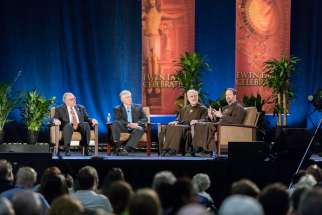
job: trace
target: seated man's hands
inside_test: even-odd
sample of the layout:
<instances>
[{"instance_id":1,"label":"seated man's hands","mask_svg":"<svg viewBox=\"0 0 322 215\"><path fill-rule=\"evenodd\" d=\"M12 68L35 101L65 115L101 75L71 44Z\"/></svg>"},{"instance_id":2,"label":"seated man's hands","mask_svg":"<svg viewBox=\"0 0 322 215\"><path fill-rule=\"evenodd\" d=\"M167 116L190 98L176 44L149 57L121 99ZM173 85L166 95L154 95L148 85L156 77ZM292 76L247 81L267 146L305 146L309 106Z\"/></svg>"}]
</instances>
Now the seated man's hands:
<instances>
[{"instance_id":1,"label":"seated man's hands","mask_svg":"<svg viewBox=\"0 0 322 215\"><path fill-rule=\"evenodd\" d=\"M212 121L214 117L213 113L214 115L213 110L210 106L208 109L208 116Z\"/></svg>"},{"instance_id":2,"label":"seated man's hands","mask_svg":"<svg viewBox=\"0 0 322 215\"><path fill-rule=\"evenodd\" d=\"M218 118L222 118L223 115L220 108L217 112L217 110L214 110L214 115Z\"/></svg>"},{"instance_id":3,"label":"seated man's hands","mask_svg":"<svg viewBox=\"0 0 322 215\"><path fill-rule=\"evenodd\" d=\"M191 120L190 123L190 125L194 125L194 124L198 123L199 120Z\"/></svg>"},{"instance_id":4,"label":"seated man's hands","mask_svg":"<svg viewBox=\"0 0 322 215\"><path fill-rule=\"evenodd\" d=\"M61 121L58 119L54 118L53 120L53 124L57 126L60 126L61 125Z\"/></svg>"},{"instance_id":5,"label":"seated man's hands","mask_svg":"<svg viewBox=\"0 0 322 215\"><path fill-rule=\"evenodd\" d=\"M128 123L127 126L128 128L135 129L140 127L138 123Z\"/></svg>"},{"instance_id":6,"label":"seated man's hands","mask_svg":"<svg viewBox=\"0 0 322 215\"><path fill-rule=\"evenodd\" d=\"M173 122L169 122L168 125L173 125L173 126L178 124L178 121L171 121Z\"/></svg>"},{"instance_id":7,"label":"seated man's hands","mask_svg":"<svg viewBox=\"0 0 322 215\"><path fill-rule=\"evenodd\" d=\"M98 121L96 119L92 119L91 122L92 125L94 126L98 124Z\"/></svg>"}]
</instances>

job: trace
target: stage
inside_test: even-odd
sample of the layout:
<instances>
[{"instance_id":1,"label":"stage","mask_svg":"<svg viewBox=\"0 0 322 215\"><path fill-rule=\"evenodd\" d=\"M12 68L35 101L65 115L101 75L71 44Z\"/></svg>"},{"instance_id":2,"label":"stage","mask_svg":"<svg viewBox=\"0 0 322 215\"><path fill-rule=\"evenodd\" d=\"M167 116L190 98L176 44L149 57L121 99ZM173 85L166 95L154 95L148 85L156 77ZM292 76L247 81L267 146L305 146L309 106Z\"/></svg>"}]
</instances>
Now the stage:
<instances>
[{"instance_id":1,"label":"stage","mask_svg":"<svg viewBox=\"0 0 322 215\"><path fill-rule=\"evenodd\" d=\"M278 159L271 159L259 160L255 157L252 159L232 159L227 156L216 157L216 159L204 157L179 156L171 157L161 157L152 152L152 156L148 157L143 153L130 153L129 156L108 156L104 153L100 152L98 157L89 157L80 156L80 152L73 152L72 155L67 157L63 156L59 158L49 153L1 153L1 159L9 159L13 164L15 172L19 166L31 166L37 170L39 179L44 169L50 166L58 166L64 173L68 173L75 177L79 169L86 165L94 166L98 171L101 182L109 169L116 167L122 168L126 179L135 189L150 186L155 173L164 170L172 171L178 177L191 177L195 174L200 172L208 174L211 178L212 184L209 192L215 194L214 198L218 205L229 192L229 188L232 182L242 178L248 178L254 181L261 187L274 182L281 182L287 185L290 183L291 178L300 160L286 159L282 158ZM305 162L305 166L315 163L322 167L322 158L317 155L312 155L310 160Z\"/></svg>"}]
</instances>

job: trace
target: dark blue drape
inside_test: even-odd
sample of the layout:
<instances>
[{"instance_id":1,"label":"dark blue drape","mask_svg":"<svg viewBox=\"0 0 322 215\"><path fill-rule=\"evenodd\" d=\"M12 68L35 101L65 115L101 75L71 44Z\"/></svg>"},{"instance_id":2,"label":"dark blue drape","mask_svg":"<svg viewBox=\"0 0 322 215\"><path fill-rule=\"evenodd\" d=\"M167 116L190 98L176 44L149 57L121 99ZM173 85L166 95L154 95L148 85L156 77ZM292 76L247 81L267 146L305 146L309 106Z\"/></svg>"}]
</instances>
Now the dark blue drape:
<instances>
[{"instance_id":1,"label":"dark blue drape","mask_svg":"<svg viewBox=\"0 0 322 215\"><path fill-rule=\"evenodd\" d=\"M113 107L119 103L118 93L123 89L132 90L134 102L141 102L141 2L137 0L32 0L25 1L16 0L1 0L0 5L0 24L1 28L0 39L0 69L2 81L11 81L18 70L22 70L22 75L16 84L16 90L24 90L37 89L45 97L56 96L56 103L60 105L62 93L69 90L75 94L79 103L85 105L90 115L98 119L100 123L100 131L105 131L106 114L113 111Z\"/></svg>"}]
</instances>

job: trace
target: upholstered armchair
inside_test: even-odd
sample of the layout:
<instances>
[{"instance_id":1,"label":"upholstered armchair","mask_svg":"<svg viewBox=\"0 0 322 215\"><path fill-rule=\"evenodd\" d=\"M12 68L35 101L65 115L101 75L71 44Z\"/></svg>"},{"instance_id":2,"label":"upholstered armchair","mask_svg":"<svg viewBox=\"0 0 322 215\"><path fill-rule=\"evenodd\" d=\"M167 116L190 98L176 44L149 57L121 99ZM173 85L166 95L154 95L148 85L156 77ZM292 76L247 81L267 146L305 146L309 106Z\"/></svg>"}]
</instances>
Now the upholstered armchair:
<instances>
[{"instance_id":1,"label":"upholstered armchair","mask_svg":"<svg viewBox=\"0 0 322 215\"><path fill-rule=\"evenodd\" d=\"M146 150L147 157L151 155L151 132L150 113L150 108L148 107L143 107L143 110L148 119L148 122L145 123L145 131L138 144L137 149L142 149ZM112 148L114 144L112 136L112 125L111 123L107 123L107 128L108 132L107 137L107 153L109 156L111 152L111 148ZM120 134L120 140L121 144L123 144L129 139L130 135L129 133L125 133L125 132Z\"/></svg>"},{"instance_id":2,"label":"upholstered armchair","mask_svg":"<svg viewBox=\"0 0 322 215\"><path fill-rule=\"evenodd\" d=\"M58 152L59 148L59 143L62 139L62 131L60 130L60 126L58 125L51 124L50 127L50 142L53 146L54 144L54 152L55 154ZM95 150L95 156L99 155L98 154L98 125L94 125L96 126L91 127L91 131L90 140L89 146L94 146ZM75 146L79 146L79 142L81 141L81 136L80 132L75 132L74 130L72 137L71 143L71 147ZM55 108L51 108L50 113L50 118L53 118L55 114ZM84 147L82 150L83 154L84 152Z\"/></svg>"},{"instance_id":3,"label":"upholstered armchair","mask_svg":"<svg viewBox=\"0 0 322 215\"><path fill-rule=\"evenodd\" d=\"M259 113L257 111L256 107L247 107L246 109L245 107L246 113L246 115L244 119L242 124L219 124L217 127L217 131L215 134L215 141L217 153L219 155L222 153L227 153L228 151L228 142L236 142L255 141L256 139L256 130L257 122L259 117Z\"/></svg>"}]
</instances>

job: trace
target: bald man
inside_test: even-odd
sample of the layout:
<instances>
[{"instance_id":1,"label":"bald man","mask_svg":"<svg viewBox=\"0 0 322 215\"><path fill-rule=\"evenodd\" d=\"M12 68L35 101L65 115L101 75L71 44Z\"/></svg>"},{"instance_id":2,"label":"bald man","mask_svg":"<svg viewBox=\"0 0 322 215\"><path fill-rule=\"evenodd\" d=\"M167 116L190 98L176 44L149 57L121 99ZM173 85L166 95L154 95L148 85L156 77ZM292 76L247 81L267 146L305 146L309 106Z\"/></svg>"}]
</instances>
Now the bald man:
<instances>
[{"instance_id":1,"label":"bald man","mask_svg":"<svg viewBox=\"0 0 322 215\"><path fill-rule=\"evenodd\" d=\"M66 92L63 96L63 104L55 109L55 114L53 119L53 123L60 126L62 133L65 151L65 156L70 156L70 144L73 132L76 131L80 132L82 137L81 140L80 145L85 147L85 156L89 155L88 147L90 139L90 126L93 126L99 123L96 121L98 120L89 118L85 107L76 103L76 97L70 92ZM58 153L59 156L59 150Z\"/></svg>"}]
</instances>

